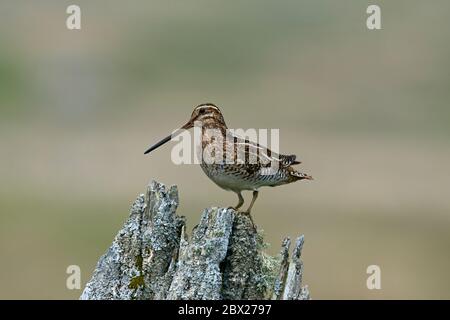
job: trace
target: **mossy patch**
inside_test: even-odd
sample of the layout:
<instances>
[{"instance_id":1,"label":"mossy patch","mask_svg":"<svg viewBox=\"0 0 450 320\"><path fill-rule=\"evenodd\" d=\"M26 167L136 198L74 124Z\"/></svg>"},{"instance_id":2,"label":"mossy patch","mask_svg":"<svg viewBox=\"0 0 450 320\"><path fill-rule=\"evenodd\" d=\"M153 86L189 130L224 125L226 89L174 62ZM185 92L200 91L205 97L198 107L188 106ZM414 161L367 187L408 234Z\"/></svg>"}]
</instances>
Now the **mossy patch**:
<instances>
[{"instance_id":1,"label":"mossy patch","mask_svg":"<svg viewBox=\"0 0 450 320\"><path fill-rule=\"evenodd\" d=\"M281 259L278 257L274 257L267 254L263 252L261 255L262 268L261 273L261 279L262 285L265 289L265 293L266 297L270 297L272 294L271 290L273 289L276 280L281 266Z\"/></svg>"},{"instance_id":2,"label":"mossy patch","mask_svg":"<svg viewBox=\"0 0 450 320\"><path fill-rule=\"evenodd\" d=\"M142 255L138 255L137 257L136 255L135 262L136 268L140 271L142 271L143 267L143 259Z\"/></svg>"},{"instance_id":3,"label":"mossy patch","mask_svg":"<svg viewBox=\"0 0 450 320\"><path fill-rule=\"evenodd\" d=\"M130 288L128 289L132 289L136 290L140 287L144 287L145 286L144 277L143 275L140 275L132 278L128 287Z\"/></svg>"}]
</instances>

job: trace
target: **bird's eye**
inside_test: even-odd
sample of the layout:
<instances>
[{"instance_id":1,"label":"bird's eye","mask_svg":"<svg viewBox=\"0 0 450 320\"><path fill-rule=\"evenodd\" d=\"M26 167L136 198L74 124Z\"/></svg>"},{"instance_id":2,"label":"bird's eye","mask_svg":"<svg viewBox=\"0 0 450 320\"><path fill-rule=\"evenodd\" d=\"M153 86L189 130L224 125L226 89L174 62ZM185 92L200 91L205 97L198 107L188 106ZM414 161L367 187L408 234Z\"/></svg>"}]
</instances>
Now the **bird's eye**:
<instances>
[{"instance_id":1,"label":"bird's eye","mask_svg":"<svg viewBox=\"0 0 450 320\"><path fill-rule=\"evenodd\" d=\"M199 112L200 114L204 114L206 110L204 109L200 109Z\"/></svg>"}]
</instances>

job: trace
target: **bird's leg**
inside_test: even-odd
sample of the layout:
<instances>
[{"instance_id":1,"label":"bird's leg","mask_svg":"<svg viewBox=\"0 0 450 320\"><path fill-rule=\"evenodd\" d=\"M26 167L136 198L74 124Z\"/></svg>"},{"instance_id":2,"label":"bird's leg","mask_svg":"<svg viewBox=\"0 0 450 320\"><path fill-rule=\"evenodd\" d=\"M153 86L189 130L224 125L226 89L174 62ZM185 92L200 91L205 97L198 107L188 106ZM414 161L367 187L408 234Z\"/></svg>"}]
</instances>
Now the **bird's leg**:
<instances>
[{"instance_id":1,"label":"bird's leg","mask_svg":"<svg viewBox=\"0 0 450 320\"><path fill-rule=\"evenodd\" d=\"M244 203L244 199L241 193L242 192L236 192L237 196L238 194L239 201L238 199L238 204L234 207L232 208L237 211L238 211L238 210Z\"/></svg>"},{"instance_id":2,"label":"bird's leg","mask_svg":"<svg viewBox=\"0 0 450 320\"><path fill-rule=\"evenodd\" d=\"M252 223L252 225L255 231L256 231L256 225L255 225L251 215L251 210L258 196L258 191L256 190L254 190L252 200L249 207L248 208L244 213L245 214L249 217Z\"/></svg>"},{"instance_id":3,"label":"bird's leg","mask_svg":"<svg viewBox=\"0 0 450 320\"><path fill-rule=\"evenodd\" d=\"M258 196L258 191L256 190L254 190L253 193L252 201L251 201L250 205L246 211L245 212L245 213L250 215L251 210Z\"/></svg>"}]
</instances>

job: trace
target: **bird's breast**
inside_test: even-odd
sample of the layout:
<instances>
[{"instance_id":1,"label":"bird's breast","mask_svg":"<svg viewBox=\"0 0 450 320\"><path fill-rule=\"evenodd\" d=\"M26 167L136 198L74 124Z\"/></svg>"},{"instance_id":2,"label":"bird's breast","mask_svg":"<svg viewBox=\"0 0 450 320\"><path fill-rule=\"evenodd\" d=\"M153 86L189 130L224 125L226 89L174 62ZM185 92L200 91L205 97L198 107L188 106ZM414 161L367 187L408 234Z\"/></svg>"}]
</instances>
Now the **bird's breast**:
<instances>
[{"instance_id":1,"label":"bird's breast","mask_svg":"<svg viewBox=\"0 0 450 320\"><path fill-rule=\"evenodd\" d=\"M208 164L202 163L201 166L206 175L214 182L223 189L235 191L246 190L255 190L262 186L270 186L277 183L277 175L262 175L260 170L254 167L250 168L244 165L216 164Z\"/></svg>"}]
</instances>

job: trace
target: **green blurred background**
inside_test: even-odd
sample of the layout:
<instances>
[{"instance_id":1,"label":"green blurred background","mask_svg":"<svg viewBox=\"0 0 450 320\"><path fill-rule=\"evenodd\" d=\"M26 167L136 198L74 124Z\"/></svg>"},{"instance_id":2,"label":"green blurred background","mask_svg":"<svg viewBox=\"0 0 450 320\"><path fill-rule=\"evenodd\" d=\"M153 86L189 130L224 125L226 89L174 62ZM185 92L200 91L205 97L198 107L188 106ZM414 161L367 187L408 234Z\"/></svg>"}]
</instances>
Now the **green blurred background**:
<instances>
[{"instance_id":1,"label":"green blurred background","mask_svg":"<svg viewBox=\"0 0 450 320\"><path fill-rule=\"evenodd\" d=\"M170 160L170 145L144 157L144 148L187 120L195 104L213 102L220 106L231 128L280 128L281 152L297 154L304 163L299 167L317 180L263 190L252 212L256 223L264 230L272 255L278 252L283 236L306 235L304 251L305 278L314 299L450 298L450 142L450 44L449 1L336 1L332 0L286 1L131 1L11 1L0 2L0 298L78 298L82 291L66 289L66 266L75 264L81 267L84 286L97 262L126 218L130 205L151 179L179 186L181 203L178 212L188 217L190 229L198 220L203 207L235 205L236 196L214 186L196 165L176 166ZM76 3L82 8L82 31L68 31L65 25L67 5ZM382 31L369 31L365 25L367 5L380 4L382 12ZM373 263L381 267L382 290L366 289L366 268Z\"/></svg>"}]
</instances>

